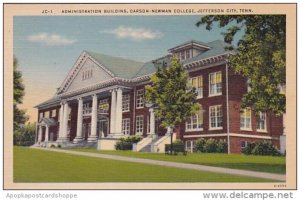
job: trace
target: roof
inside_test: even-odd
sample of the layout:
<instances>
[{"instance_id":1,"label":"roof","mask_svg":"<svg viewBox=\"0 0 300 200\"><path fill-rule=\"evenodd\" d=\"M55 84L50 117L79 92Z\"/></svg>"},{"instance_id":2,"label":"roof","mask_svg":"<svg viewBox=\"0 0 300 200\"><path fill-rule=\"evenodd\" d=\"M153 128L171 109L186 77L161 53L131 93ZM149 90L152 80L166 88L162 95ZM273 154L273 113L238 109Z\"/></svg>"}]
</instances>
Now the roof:
<instances>
[{"instance_id":1,"label":"roof","mask_svg":"<svg viewBox=\"0 0 300 200\"><path fill-rule=\"evenodd\" d=\"M206 43L195 40L189 40L189 41L182 43L174 47L169 49L168 51L170 51L170 52L175 50L178 49L179 49L185 46L190 44L191 45L197 45L201 46L205 49L209 49L211 47Z\"/></svg>"},{"instance_id":2,"label":"roof","mask_svg":"<svg viewBox=\"0 0 300 200\"><path fill-rule=\"evenodd\" d=\"M55 121L53 118L49 118L45 117L41 119L39 123L40 124L44 122L46 125L50 127L50 126L54 126L57 125L56 119Z\"/></svg>"},{"instance_id":3,"label":"roof","mask_svg":"<svg viewBox=\"0 0 300 200\"><path fill-rule=\"evenodd\" d=\"M117 77L124 78L132 78L143 65L145 63L137 61L123 58L106 55L88 51L86 51L88 54L98 62L100 63Z\"/></svg>"},{"instance_id":4,"label":"roof","mask_svg":"<svg viewBox=\"0 0 300 200\"><path fill-rule=\"evenodd\" d=\"M199 55L189 59L183 61L182 63L184 64L188 64L192 62L208 58L223 54L230 51L225 49L225 48L230 46L231 45L220 40L216 40L214 41L206 44L210 47L210 49L200 54Z\"/></svg>"},{"instance_id":5,"label":"roof","mask_svg":"<svg viewBox=\"0 0 300 200\"><path fill-rule=\"evenodd\" d=\"M35 108L39 108L39 107L48 105L59 104L60 103L60 99L56 97L52 97L52 98L45 101L35 106Z\"/></svg>"}]
</instances>

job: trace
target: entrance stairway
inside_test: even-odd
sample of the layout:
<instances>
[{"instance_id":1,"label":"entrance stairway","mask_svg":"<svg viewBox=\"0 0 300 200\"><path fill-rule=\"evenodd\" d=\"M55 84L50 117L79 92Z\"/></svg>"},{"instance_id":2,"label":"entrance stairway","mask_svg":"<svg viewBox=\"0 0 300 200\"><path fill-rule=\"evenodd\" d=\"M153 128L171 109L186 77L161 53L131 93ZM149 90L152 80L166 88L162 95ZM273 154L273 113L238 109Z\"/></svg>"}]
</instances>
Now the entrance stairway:
<instances>
[{"instance_id":1,"label":"entrance stairway","mask_svg":"<svg viewBox=\"0 0 300 200\"><path fill-rule=\"evenodd\" d=\"M153 142L151 142L140 150L140 152L151 152L151 148L152 150L151 146L157 142L157 141L163 137L160 136L156 137L156 138L151 141Z\"/></svg>"}]
</instances>

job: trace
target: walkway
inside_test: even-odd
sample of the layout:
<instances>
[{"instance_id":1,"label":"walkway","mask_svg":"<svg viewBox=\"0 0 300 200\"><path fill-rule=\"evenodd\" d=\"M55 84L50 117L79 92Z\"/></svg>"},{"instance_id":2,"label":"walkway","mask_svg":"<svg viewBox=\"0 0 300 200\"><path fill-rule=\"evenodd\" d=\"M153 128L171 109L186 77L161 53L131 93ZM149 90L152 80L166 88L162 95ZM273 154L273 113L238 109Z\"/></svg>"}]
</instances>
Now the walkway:
<instances>
[{"instance_id":1,"label":"walkway","mask_svg":"<svg viewBox=\"0 0 300 200\"><path fill-rule=\"evenodd\" d=\"M271 173L259 172L245 170L233 169L217 167L201 165L175 162L163 161L149 159L135 158L122 156L103 154L98 153L82 152L69 150L49 148L32 147L32 148L49 151L64 153L76 155L86 156L100 158L110 159L137 163L142 163L146 164L164 166L169 167L173 167L185 169L189 169L217 173L221 173L235 175L252 177L268 179L279 181L285 181L286 177L286 175L276 174Z\"/></svg>"}]
</instances>

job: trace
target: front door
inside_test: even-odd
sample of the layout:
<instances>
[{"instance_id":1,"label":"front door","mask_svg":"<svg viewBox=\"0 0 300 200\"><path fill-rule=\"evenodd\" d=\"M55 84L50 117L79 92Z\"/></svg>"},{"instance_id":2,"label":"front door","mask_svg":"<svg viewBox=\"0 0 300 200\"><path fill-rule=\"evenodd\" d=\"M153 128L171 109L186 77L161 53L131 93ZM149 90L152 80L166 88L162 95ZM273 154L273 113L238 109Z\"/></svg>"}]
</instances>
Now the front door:
<instances>
[{"instance_id":1,"label":"front door","mask_svg":"<svg viewBox=\"0 0 300 200\"><path fill-rule=\"evenodd\" d=\"M102 118L104 119L100 119L98 122L98 136L99 138L104 137L106 137L108 133L108 119L106 118Z\"/></svg>"}]
</instances>

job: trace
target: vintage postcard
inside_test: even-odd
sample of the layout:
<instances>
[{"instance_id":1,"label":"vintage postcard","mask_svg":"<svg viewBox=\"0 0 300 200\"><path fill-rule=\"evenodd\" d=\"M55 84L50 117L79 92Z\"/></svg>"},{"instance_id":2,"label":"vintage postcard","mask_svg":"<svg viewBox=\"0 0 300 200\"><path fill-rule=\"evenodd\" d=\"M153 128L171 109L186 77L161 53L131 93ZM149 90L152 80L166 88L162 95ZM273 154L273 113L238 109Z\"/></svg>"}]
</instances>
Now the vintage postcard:
<instances>
[{"instance_id":1,"label":"vintage postcard","mask_svg":"<svg viewBox=\"0 0 300 200\"><path fill-rule=\"evenodd\" d=\"M296 4L4 4L4 189L277 189L296 189Z\"/></svg>"}]
</instances>

